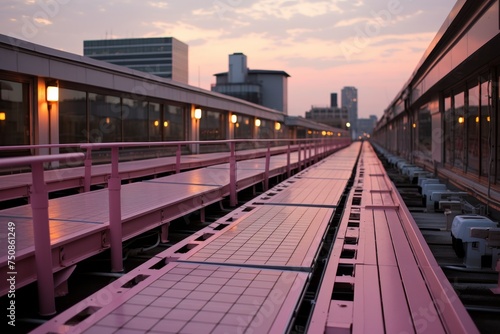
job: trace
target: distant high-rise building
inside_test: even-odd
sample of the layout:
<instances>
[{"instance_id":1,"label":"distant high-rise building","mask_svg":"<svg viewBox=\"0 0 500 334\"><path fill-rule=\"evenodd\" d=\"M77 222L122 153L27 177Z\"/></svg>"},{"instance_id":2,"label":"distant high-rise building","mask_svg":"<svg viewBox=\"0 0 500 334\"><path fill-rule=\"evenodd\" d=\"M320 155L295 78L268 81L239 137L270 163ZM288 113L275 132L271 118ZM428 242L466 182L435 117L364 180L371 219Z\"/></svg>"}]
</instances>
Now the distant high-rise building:
<instances>
[{"instance_id":1,"label":"distant high-rise building","mask_svg":"<svg viewBox=\"0 0 500 334\"><path fill-rule=\"evenodd\" d=\"M229 56L229 71L216 74L216 83L212 85L211 90L217 92L252 102L287 114L288 111L287 78L290 77L285 71L265 70L252 70L247 68L247 57L242 53L235 53Z\"/></svg>"},{"instance_id":2,"label":"distant high-rise building","mask_svg":"<svg viewBox=\"0 0 500 334\"><path fill-rule=\"evenodd\" d=\"M331 102L330 100L330 106L333 108L337 108L338 106L338 98L337 93L331 93L330 98Z\"/></svg>"},{"instance_id":3,"label":"distant high-rise building","mask_svg":"<svg viewBox=\"0 0 500 334\"><path fill-rule=\"evenodd\" d=\"M341 104L342 108L346 108L348 112L348 116L349 122L351 126L351 131L353 138L357 137L358 104L357 89L354 87L350 87L348 86L341 89Z\"/></svg>"},{"instance_id":4,"label":"distant high-rise building","mask_svg":"<svg viewBox=\"0 0 500 334\"><path fill-rule=\"evenodd\" d=\"M84 55L94 59L105 61L110 63L127 67L136 70L153 74L165 78L171 79L181 83L188 84L188 45L172 37L157 37L153 38L138 38L120 39L90 40L84 41Z\"/></svg>"},{"instance_id":5,"label":"distant high-rise building","mask_svg":"<svg viewBox=\"0 0 500 334\"><path fill-rule=\"evenodd\" d=\"M346 129L346 124L348 120L348 111L344 108L332 107L328 107L312 106L310 111L305 112L305 118L308 119L337 128Z\"/></svg>"},{"instance_id":6,"label":"distant high-rise building","mask_svg":"<svg viewBox=\"0 0 500 334\"><path fill-rule=\"evenodd\" d=\"M373 133L373 129L375 128L377 121L377 116L373 115L370 115L369 118L360 118L359 117L357 127L358 125L358 137L360 136L363 138L369 138Z\"/></svg>"}]
</instances>

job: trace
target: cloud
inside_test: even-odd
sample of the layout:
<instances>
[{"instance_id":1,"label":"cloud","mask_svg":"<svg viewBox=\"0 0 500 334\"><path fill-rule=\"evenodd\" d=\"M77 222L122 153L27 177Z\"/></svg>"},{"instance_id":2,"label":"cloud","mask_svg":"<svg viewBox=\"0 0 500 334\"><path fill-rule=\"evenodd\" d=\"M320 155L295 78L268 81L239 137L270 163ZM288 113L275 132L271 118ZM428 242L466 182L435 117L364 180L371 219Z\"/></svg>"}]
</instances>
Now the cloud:
<instances>
[{"instance_id":1,"label":"cloud","mask_svg":"<svg viewBox=\"0 0 500 334\"><path fill-rule=\"evenodd\" d=\"M335 27L347 27L359 24L360 23L364 23L370 20L370 18L362 17L357 17L359 18L354 18L342 20L337 22L334 26Z\"/></svg>"},{"instance_id":2,"label":"cloud","mask_svg":"<svg viewBox=\"0 0 500 334\"><path fill-rule=\"evenodd\" d=\"M248 17L254 20L276 19L285 20L290 20L296 17L316 17L330 14L331 13L343 13L342 9L337 6L335 1L319 1L313 2L302 0L297 0L293 1L287 0L264 0L254 3L250 8L235 8L235 11Z\"/></svg>"},{"instance_id":3,"label":"cloud","mask_svg":"<svg viewBox=\"0 0 500 334\"><path fill-rule=\"evenodd\" d=\"M1 0L0 5L0 32L46 46L82 54L83 40L114 38L171 36L189 44L190 83L208 89L215 80L212 74L227 70L227 56L234 52L244 52L248 57L248 67L255 69L269 69L284 70L292 76L289 81L289 104L291 114L300 114L313 104L327 104L329 93L348 85L358 86L360 93L360 109L373 109L372 113L381 111L408 78L456 0L399 0L399 6L390 12L392 0L216 0L204 1L194 0L172 1L165 0L127 1L78 0L60 1L57 14L35 17L36 12L44 12L40 4L53 3L47 0ZM374 100L387 93L388 99ZM343 50L341 46L352 48Z\"/></svg>"},{"instance_id":4,"label":"cloud","mask_svg":"<svg viewBox=\"0 0 500 334\"><path fill-rule=\"evenodd\" d=\"M157 1L149 1L148 4L151 7L158 9L164 9L168 8L168 4L167 2Z\"/></svg>"},{"instance_id":5,"label":"cloud","mask_svg":"<svg viewBox=\"0 0 500 334\"><path fill-rule=\"evenodd\" d=\"M48 18L44 17L35 17L34 15L33 20L37 25L51 25L52 23Z\"/></svg>"}]
</instances>

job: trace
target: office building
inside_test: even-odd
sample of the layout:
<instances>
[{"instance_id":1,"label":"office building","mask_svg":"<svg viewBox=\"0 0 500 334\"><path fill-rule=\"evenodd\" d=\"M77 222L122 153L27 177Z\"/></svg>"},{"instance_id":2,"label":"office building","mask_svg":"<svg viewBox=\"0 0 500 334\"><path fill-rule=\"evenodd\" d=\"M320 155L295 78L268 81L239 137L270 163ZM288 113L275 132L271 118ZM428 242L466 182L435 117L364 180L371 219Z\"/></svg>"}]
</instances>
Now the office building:
<instances>
[{"instance_id":1,"label":"office building","mask_svg":"<svg viewBox=\"0 0 500 334\"><path fill-rule=\"evenodd\" d=\"M181 83L188 84L188 45L172 37L157 37L153 38L140 38L118 39L92 40L84 41L84 56L118 65L124 66L132 69L152 74L161 77L174 80Z\"/></svg>"},{"instance_id":2,"label":"office building","mask_svg":"<svg viewBox=\"0 0 500 334\"><path fill-rule=\"evenodd\" d=\"M338 97L337 93L331 93L330 98L330 106L333 108L337 108L338 106Z\"/></svg>"},{"instance_id":3,"label":"office building","mask_svg":"<svg viewBox=\"0 0 500 334\"><path fill-rule=\"evenodd\" d=\"M347 109L348 113L348 120L351 126L351 131L353 138L357 138L358 128L357 130L358 114L358 104L357 89L354 87L350 87L348 86L341 89L341 107Z\"/></svg>"},{"instance_id":4,"label":"office building","mask_svg":"<svg viewBox=\"0 0 500 334\"><path fill-rule=\"evenodd\" d=\"M288 114L287 78L290 77L286 72L273 70L252 70L247 67L247 57L242 53L235 53L229 56L229 71L215 74L216 79L216 83L212 85L211 90L220 93L238 98L276 110Z\"/></svg>"},{"instance_id":5,"label":"office building","mask_svg":"<svg viewBox=\"0 0 500 334\"><path fill-rule=\"evenodd\" d=\"M330 93L330 106L311 106L310 111L305 112L305 118L313 121L334 127L347 130L348 129L347 124L349 122L348 111L346 108L338 108L337 93Z\"/></svg>"},{"instance_id":6,"label":"office building","mask_svg":"<svg viewBox=\"0 0 500 334\"><path fill-rule=\"evenodd\" d=\"M357 125L358 133L358 137L365 138L370 138L376 125L377 121L377 116L373 115L370 115L369 118L359 118L358 121Z\"/></svg>"}]
</instances>

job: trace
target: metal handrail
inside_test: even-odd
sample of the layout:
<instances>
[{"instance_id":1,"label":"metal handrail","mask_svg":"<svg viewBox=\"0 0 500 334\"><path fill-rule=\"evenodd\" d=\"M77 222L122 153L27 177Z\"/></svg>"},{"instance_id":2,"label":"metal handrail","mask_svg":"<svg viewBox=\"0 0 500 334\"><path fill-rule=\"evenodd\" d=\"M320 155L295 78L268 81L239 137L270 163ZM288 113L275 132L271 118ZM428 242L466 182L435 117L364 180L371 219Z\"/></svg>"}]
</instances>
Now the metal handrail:
<instances>
[{"instance_id":1,"label":"metal handrail","mask_svg":"<svg viewBox=\"0 0 500 334\"><path fill-rule=\"evenodd\" d=\"M48 194L44 178L44 169L43 164L47 162L65 160L83 159L84 153L68 153L65 154L17 157L0 159L0 167L25 166L31 166L32 174L32 188L30 198L32 211L34 238L35 255L39 301L40 315L51 315L56 313L55 303L54 280L52 270L52 253L50 239L50 233L48 211Z\"/></svg>"},{"instance_id":2,"label":"metal handrail","mask_svg":"<svg viewBox=\"0 0 500 334\"><path fill-rule=\"evenodd\" d=\"M122 241L121 197L121 179L119 173L119 149L126 147L157 146L168 146L177 145L176 162L176 171L180 172L180 149L181 145L204 144L229 144L229 150L230 202L231 206L237 206L237 191L236 187L237 173L237 166L236 143L243 142L248 142L248 140L223 140L221 141L150 142L132 142L80 144L80 148L86 150L86 153L72 153L45 155L0 158L0 167L31 166L33 188L30 195L35 239L35 251L39 299L40 315L50 315L56 312L51 248L49 228L48 207L48 193L44 178L44 163L65 160L80 160L85 157L86 178L85 185L86 190L90 190L91 164L91 151L95 149L111 149L111 172L108 181L110 246L112 272L123 272ZM319 155L325 155L341 146L347 145L350 141L346 138L330 140L320 139L265 139L251 140L268 143L265 156L264 186L267 190L271 155L271 143L278 141L288 142L286 147L287 157L287 175L290 175L290 155L292 151L298 151L298 166L299 170L304 166L315 161ZM57 144L38 145L35 147L62 147ZM298 143L298 147L292 147L291 143ZM34 148L35 144L29 147Z\"/></svg>"}]
</instances>

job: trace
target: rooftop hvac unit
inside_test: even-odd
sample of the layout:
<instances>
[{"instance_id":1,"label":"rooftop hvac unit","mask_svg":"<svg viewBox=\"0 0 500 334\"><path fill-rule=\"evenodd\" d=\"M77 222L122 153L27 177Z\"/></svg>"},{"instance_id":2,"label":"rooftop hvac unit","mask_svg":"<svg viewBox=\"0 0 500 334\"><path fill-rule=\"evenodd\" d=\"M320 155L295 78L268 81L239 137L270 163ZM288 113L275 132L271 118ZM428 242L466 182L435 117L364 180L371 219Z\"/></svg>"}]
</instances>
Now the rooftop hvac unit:
<instances>
[{"instance_id":1,"label":"rooftop hvac unit","mask_svg":"<svg viewBox=\"0 0 500 334\"><path fill-rule=\"evenodd\" d=\"M457 215L453 220L451 228L452 246L457 256L464 259L464 263L467 268L474 268L491 267L493 261L493 257L497 258L497 254L493 254L492 248L487 246L487 240L483 238L471 237L471 228L482 228L487 229L492 228L496 228L497 224L488 218L480 215Z\"/></svg>"}]
</instances>

